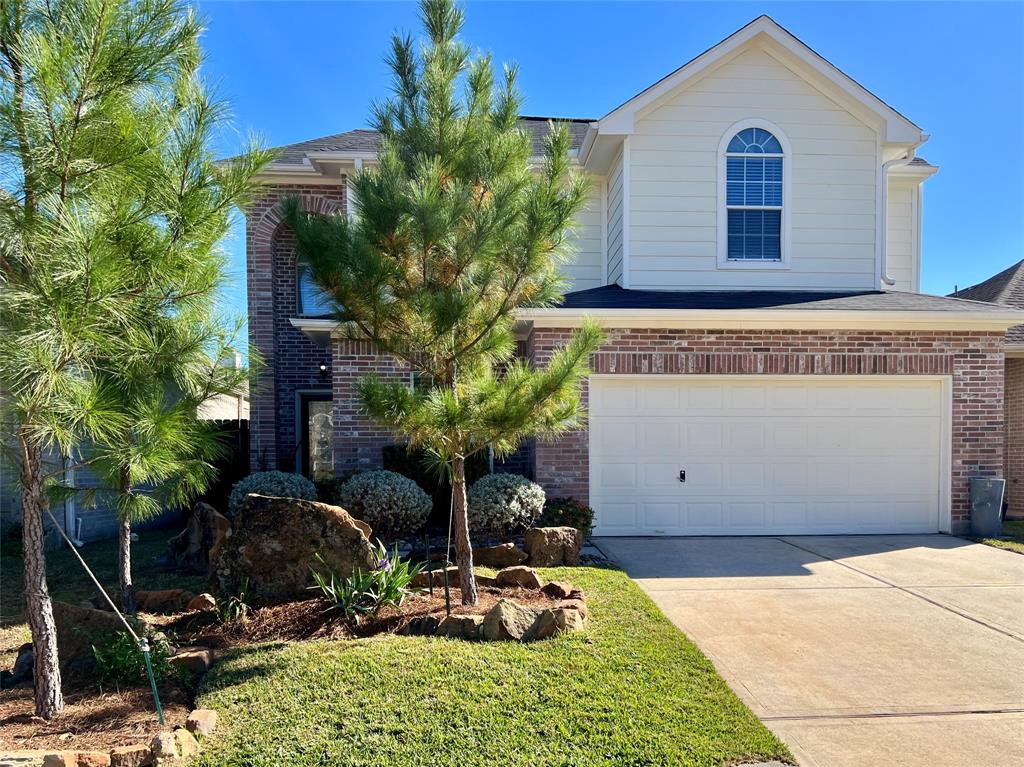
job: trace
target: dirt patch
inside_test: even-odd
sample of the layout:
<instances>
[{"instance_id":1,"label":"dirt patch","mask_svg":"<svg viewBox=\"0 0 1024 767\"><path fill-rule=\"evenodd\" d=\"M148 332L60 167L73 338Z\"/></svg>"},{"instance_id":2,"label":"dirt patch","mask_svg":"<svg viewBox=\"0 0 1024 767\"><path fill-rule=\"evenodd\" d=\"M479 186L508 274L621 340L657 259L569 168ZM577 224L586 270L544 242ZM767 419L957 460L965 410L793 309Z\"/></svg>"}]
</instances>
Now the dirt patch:
<instances>
[{"instance_id":1,"label":"dirt patch","mask_svg":"<svg viewBox=\"0 0 1024 767\"><path fill-rule=\"evenodd\" d=\"M356 623L346 620L335 611L328 610L329 602L319 597L267 606L253 610L245 620L222 625L197 626L194 616L181 616L164 626L167 631L186 643L214 647L221 647L268 641L303 641L317 639L341 639L399 632L412 620L430 615L444 617L446 610L443 590L435 589L433 596L428 593L409 595L400 607L386 607ZM473 606L462 606L458 588L450 589L452 613L485 615L502 597L524 604L547 607L559 603L539 591L516 588L497 588L486 587L478 589L478 603Z\"/></svg>"},{"instance_id":2,"label":"dirt patch","mask_svg":"<svg viewBox=\"0 0 1024 767\"><path fill-rule=\"evenodd\" d=\"M31 685L3 691L0 695L0 752L19 750L87 750L108 751L116 746L148 744L155 733L161 729L158 722L151 693L147 689L139 688L120 691L102 690L93 684L74 688L65 683L65 710L50 722L34 716L33 692ZM183 724L190 710L187 690L174 685L165 685L160 691L167 727Z\"/></svg>"}]
</instances>

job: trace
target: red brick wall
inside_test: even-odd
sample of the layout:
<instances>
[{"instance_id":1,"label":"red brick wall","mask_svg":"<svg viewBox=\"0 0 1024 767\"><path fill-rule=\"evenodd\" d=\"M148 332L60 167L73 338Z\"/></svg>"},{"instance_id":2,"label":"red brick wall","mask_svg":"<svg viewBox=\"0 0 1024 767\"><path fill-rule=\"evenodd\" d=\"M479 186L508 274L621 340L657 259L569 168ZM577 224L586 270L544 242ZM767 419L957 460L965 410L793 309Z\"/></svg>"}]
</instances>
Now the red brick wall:
<instances>
[{"instance_id":1,"label":"red brick wall","mask_svg":"<svg viewBox=\"0 0 1024 767\"><path fill-rule=\"evenodd\" d=\"M319 365L330 361L331 351L319 346L291 325L289 320L297 315L297 288L294 256L290 230L281 222L280 199L290 195L300 195L307 211L325 214L345 210L345 185L335 186L309 185L281 185L268 188L266 194L246 210L246 248L247 254L249 347L261 354L265 366L252 393L250 417L250 454L253 471L272 469L296 470L298 463L296 425L296 391L313 389L331 391L331 381L320 376Z\"/></svg>"},{"instance_id":2,"label":"red brick wall","mask_svg":"<svg viewBox=\"0 0 1024 767\"><path fill-rule=\"evenodd\" d=\"M1024 520L1024 358L1007 358L1005 365L1005 397L1006 443L1005 475L1007 482L1008 517Z\"/></svg>"},{"instance_id":3,"label":"red brick wall","mask_svg":"<svg viewBox=\"0 0 1024 767\"><path fill-rule=\"evenodd\" d=\"M333 344L332 376L333 380L333 415L335 458L335 471L355 469L381 468L382 462L382 447L397 441L390 432L372 421L363 414L355 385L359 378L374 373L384 378L400 378L411 381L409 368L393 358L376 354L371 344L365 341L337 340Z\"/></svg>"},{"instance_id":4,"label":"red brick wall","mask_svg":"<svg viewBox=\"0 0 1024 767\"><path fill-rule=\"evenodd\" d=\"M623 329L610 331L607 343L592 357L591 366L596 373L646 374L673 374L943 375L951 375L953 392L951 505L954 529L962 529L969 520L968 476L1001 476L1003 468L1003 335L979 332L758 331ZM588 436L586 430L566 434L551 442L538 442L535 448L535 476L551 495L571 495L584 501L589 497ZM530 343L535 364L544 365L554 349L564 344L571 331L561 329L535 329Z\"/></svg>"}]
</instances>

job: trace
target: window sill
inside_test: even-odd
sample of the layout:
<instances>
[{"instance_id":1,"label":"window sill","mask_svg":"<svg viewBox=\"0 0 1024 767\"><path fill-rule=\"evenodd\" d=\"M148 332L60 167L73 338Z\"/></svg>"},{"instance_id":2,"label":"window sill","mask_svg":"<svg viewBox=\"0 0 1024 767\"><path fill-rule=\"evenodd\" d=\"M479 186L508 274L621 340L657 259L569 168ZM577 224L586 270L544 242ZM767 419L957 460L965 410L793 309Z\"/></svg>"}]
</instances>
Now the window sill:
<instances>
[{"instance_id":1,"label":"window sill","mask_svg":"<svg viewBox=\"0 0 1024 767\"><path fill-rule=\"evenodd\" d=\"M788 261L780 260L775 260L771 261L765 260L721 259L718 262L718 269L737 269L741 270L745 269L775 271L785 271L791 268Z\"/></svg>"}]
</instances>

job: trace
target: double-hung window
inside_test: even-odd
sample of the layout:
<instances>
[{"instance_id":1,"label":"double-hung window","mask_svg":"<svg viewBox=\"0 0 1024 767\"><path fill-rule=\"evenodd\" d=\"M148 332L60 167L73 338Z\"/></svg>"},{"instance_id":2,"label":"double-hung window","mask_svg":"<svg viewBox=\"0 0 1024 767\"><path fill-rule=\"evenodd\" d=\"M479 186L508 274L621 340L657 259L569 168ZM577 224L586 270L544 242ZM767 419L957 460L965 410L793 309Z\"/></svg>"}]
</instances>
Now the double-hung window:
<instances>
[{"instance_id":1,"label":"double-hung window","mask_svg":"<svg viewBox=\"0 0 1024 767\"><path fill-rule=\"evenodd\" d=\"M725 149L725 189L726 243L725 254L727 262L766 263L783 261L784 151L779 139L765 128L747 127L734 134Z\"/></svg>"}]
</instances>

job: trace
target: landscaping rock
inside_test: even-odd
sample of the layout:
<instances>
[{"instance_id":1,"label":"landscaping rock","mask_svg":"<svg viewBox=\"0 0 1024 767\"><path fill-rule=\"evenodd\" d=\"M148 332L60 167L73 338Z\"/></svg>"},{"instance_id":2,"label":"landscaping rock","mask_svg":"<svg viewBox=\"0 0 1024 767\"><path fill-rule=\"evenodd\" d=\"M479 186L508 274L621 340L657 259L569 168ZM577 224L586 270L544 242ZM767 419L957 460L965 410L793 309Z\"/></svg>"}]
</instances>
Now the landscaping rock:
<instances>
[{"instance_id":1,"label":"landscaping rock","mask_svg":"<svg viewBox=\"0 0 1024 767\"><path fill-rule=\"evenodd\" d=\"M101 752L91 752L65 751L65 752L45 754L42 763L42 767L109 767L111 763L111 758L109 754Z\"/></svg>"},{"instance_id":2,"label":"landscaping rock","mask_svg":"<svg viewBox=\"0 0 1024 767\"><path fill-rule=\"evenodd\" d=\"M136 591L135 598L138 611L154 614L167 614L183 612L196 596L193 592L182 589L167 589L169 590L145 591Z\"/></svg>"},{"instance_id":3,"label":"landscaping rock","mask_svg":"<svg viewBox=\"0 0 1024 767\"><path fill-rule=\"evenodd\" d=\"M529 557L528 562L533 567L573 566L579 565L579 556L582 545L582 536L577 528L565 526L563 527L533 528L526 531L524 547Z\"/></svg>"},{"instance_id":4,"label":"landscaping rock","mask_svg":"<svg viewBox=\"0 0 1024 767\"><path fill-rule=\"evenodd\" d=\"M524 637L524 641L539 640L548 638L571 631L582 631L586 625L586 615L581 610L566 608L545 609L540 615Z\"/></svg>"},{"instance_id":5,"label":"landscaping rock","mask_svg":"<svg viewBox=\"0 0 1024 767\"><path fill-rule=\"evenodd\" d=\"M517 587L529 589L538 589L542 587L542 582L535 570L529 567L519 566L515 566L506 568L498 572L495 579L496 585L500 588Z\"/></svg>"},{"instance_id":6,"label":"landscaping rock","mask_svg":"<svg viewBox=\"0 0 1024 767\"><path fill-rule=\"evenodd\" d=\"M110 753L110 767L146 767L152 764L153 756L152 752L149 746L144 745L121 746L114 748Z\"/></svg>"},{"instance_id":7,"label":"landscaping rock","mask_svg":"<svg viewBox=\"0 0 1024 767\"><path fill-rule=\"evenodd\" d=\"M528 556L513 543L509 542L489 547L474 548L472 554L474 565L485 567L502 568L524 564Z\"/></svg>"},{"instance_id":8,"label":"landscaping rock","mask_svg":"<svg viewBox=\"0 0 1024 767\"><path fill-rule=\"evenodd\" d=\"M178 760L179 755L177 742L174 733L167 731L156 733L153 738L150 744L151 752L154 758L154 767L164 767L173 763Z\"/></svg>"},{"instance_id":9,"label":"landscaping rock","mask_svg":"<svg viewBox=\"0 0 1024 767\"><path fill-rule=\"evenodd\" d=\"M447 616L438 626L435 635L471 640L479 639L484 616L476 615L469 615L454 614Z\"/></svg>"},{"instance_id":10,"label":"landscaping rock","mask_svg":"<svg viewBox=\"0 0 1024 767\"><path fill-rule=\"evenodd\" d=\"M210 593L202 593L193 598L188 604L186 608L189 611L206 611L215 610L217 605L216 600Z\"/></svg>"},{"instance_id":11,"label":"landscaping rock","mask_svg":"<svg viewBox=\"0 0 1024 767\"><path fill-rule=\"evenodd\" d=\"M0 672L0 689L7 689L32 681L33 676L34 656L33 648L31 643L25 643L19 647L17 655L11 671L4 670Z\"/></svg>"},{"instance_id":12,"label":"landscaping rock","mask_svg":"<svg viewBox=\"0 0 1024 767\"><path fill-rule=\"evenodd\" d=\"M185 723L185 727L196 736L208 737L213 734L217 726L218 715L216 711L209 709L195 709L188 716Z\"/></svg>"},{"instance_id":13,"label":"landscaping rock","mask_svg":"<svg viewBox=\"0 0 1024 767\"><path fill-rule=\"evenodd\" d=\"M106 636L125 631L125 627L116 613L86 608L54 600L53 607L55 625L57 633L58 655L61 667L65 668L73 661L80 658L92 658L92 641L97 637Z\"/></svg>"},{"instance_id":14,"label":"landscaping rock","mask_svg":"<svg viewBox=\"0 0 1024 767\"><path fill-rule=\"evenodd\" d=\"M567 599L574 589L570 585L564 582L553 581L546 584L541 589L542 593L554 599Z\"/></svg>"},{"instance_id":15,"label":"landscaping rock","mask_svg":"<svg viewBox=\"0 0 1024 767\"><path fill-rule=\"evenodd\" d=\"M413 618L399 633L403 635L422 636L430 636L435 634L439 625L440 621L438 617L430 615Z\"/></svg>"},{"instance_id":16,"label":"landscaping rock","mask_svg":"<svg viewBox=\"0 0 1024 767\"><path fill-rule=\"evenodd\" d=\"M183 669L193 675L200 675L206 673L212 665L212 654L210 650L206 648L186 648L174 654L168 659L170 664L177 669Z\"/></svg>"},{"instance_id":17,"label":"landscaping rock","mask_svg":"<svg viewBox=\"0 0 1024 767\"><path fill-rule=\"evenodd\" d=\"M180 758L186 758L199 753L201 748L198 742L191 732L183 728L174 729L173 735Z\"/></svg>"},{"instance_id":18,"label":"landscaping rock","mask_svg":"<svg viewBox=\"0 0 1024 767\"><path fill-rule=\"evenodd\" d=\"M521 641L541 613L543 609L522 605L507 599L501 599L485 616L481 625L480 634L481 638L488 641Z\"/></svg>"},{"instance_id":19,"label":"landscaping rock","mask_svg":"<svg viewBox=\"0 0 1024 767\"><path fill-rule=\"evenodd\" d=\"M209 576L211 563L216 562L223 544L231 529L231 521L207 503L197 502L194 507L184 530L168 541L168 547L173 565L180 571L193 573Z\"/></svg>"},{"instance_id":20,"label":"landscaping rock","mask_svg":"<svg viewBox=\"0 0 1024 767\"><path fill-rule=\"evenodd\" d=\"M246 497L236 513L231 535L226 538L214 568L211 580L215 594L237 594L246 581L250 597L268 600L307 597L311 566L317 564L316 555L320 554L331 569L341 578L349 577L356 569L368 570L375 564L366 524L354 519L342 508L308 500L277 498L252 494Z\"/></svg>"},{"instance_id":21,"label":"landscaping rock","mask_svg":"<svg viewBox=\"0 0 1024 767\"><path fill-rule=\"evenodd\" d=\"M457 566L450 566L452 567L421 571L410 582L411 588L428 588L433 580L433 588L444 587L444 571L447 570L449 585L450 588L457 588L459 579Z\"/></svg>"}]
</instances>

